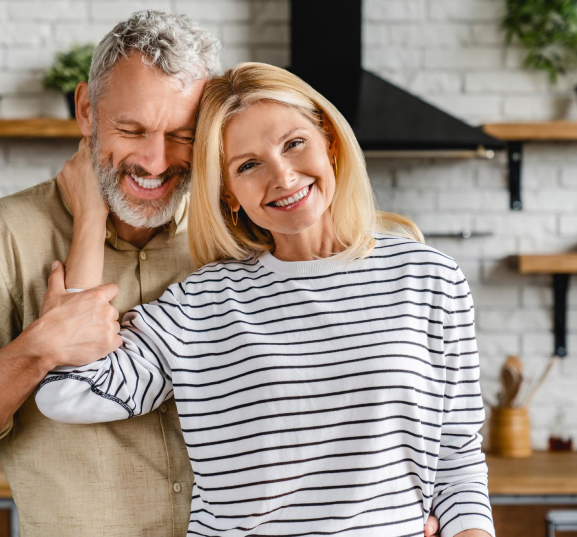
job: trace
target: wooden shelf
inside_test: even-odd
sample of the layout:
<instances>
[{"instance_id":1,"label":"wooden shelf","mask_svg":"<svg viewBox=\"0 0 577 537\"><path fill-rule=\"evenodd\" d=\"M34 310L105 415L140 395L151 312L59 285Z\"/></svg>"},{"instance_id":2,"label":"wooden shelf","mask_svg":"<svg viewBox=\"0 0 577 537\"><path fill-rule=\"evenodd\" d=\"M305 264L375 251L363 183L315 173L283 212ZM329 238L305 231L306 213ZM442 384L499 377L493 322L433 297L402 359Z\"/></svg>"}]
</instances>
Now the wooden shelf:
<instances>
[{"instance_id":1,"label":"wooden shelf","mask_svg":"<svg viewBox=\"0 0 577 537\"><path fill-rule=\"evenodd\" d=\"M535 452L531 457L524 459L508 459L487 455L487 462L489 469L489 491L491 495L577 495L577 453L573 452L565 453Z\"/></svg>"},{"instance_id":2,"label":"wooden shelf","mask_svg":"<svg viewBox=\"0 0 577 537\"><path fill-rule=\"evenodd\" d=\"M550 274L573 274L577 273L577 254L560 254L556 255L523 255L519 256L519 272L525 274L543 273Z\"/></svg>"},{"instance_id":3,"label":"wooden shelf","mask_svg":"<svg viewBox=\"0 0 577 537\"><path fill-rule=\"evenodd\" d=\"M549 122L519 123L505 123L487 124L482 127L485 133L503 141L512 141L516 142L533 141L577 141L577 122L561 121L553 121Z\"/></svg>"},{"instance_id":4,"label":"wooden shelf","mask_svg":"<svg viewBox=\"0 0 577 537\"><path fill-rule=\"evenodd\" d=\"M36 119L8 120L0 120L0 138L24 138L28 139L35 138L67 138L80 139L82 136L75 119L39 118Z\"/></svg>"}]
</instances>

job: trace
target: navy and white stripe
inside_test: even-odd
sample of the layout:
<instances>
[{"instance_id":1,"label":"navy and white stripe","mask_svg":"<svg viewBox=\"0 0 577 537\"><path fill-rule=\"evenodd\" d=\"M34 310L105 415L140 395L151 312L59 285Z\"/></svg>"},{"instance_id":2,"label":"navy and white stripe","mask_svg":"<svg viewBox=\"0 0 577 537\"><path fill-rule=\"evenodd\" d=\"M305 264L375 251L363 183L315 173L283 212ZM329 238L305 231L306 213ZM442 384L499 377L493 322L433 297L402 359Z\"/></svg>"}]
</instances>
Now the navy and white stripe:
<instances>
[{"instance_id":1,"label":"navy and white stripe","mask_svg":"<svg viewBox=\"0 0 577 537\"><path fill-rule=\"evenodd\" d=\"M204 536L262 536L348 535L371 537L423 535L423 525L431 511L440 518L443 537L449 537L472 527L494 534L487 490L487 470L478 432L485 417L479 386L479 360L474 332L474 312L469 287L456 262L433 249L406 239L378 234L376 248L369 258L348 263L338 258L293 263L280 261L269 254L254 262L220 262L203 267L181 283L171 286L157 302L136 308L124 317L122 348L89 366L56 370L43 383L35 398L43 414L61 421L88 423L122 419L153 410L174 393L195 478L188 535Z\"/></svg>"}]
</instances>

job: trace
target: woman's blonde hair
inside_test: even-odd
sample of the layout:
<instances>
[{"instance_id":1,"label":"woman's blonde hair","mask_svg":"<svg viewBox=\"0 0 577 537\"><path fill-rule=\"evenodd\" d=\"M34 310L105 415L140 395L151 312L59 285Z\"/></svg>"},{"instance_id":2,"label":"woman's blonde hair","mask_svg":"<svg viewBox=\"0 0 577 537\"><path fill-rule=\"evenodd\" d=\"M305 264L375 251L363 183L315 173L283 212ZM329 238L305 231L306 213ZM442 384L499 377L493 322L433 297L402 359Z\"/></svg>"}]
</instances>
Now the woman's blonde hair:
<instances>
[{"instance_id":1,"label":"woman's blonde hair","mask_svg":"<svg viewBox=\"0 0 577 537\"><path fill-rule=\"evenodd\" d=\"M337 169L335 190L331 210L336 237L345 249L342 255L352 259L369 255L375 243L373 231L385 232L423 242L423 236L414 223L399 215L377 211L362 152L349 124L336 108L326 99L298 77L283 69L262 63L243 63L208 81L202 97L195 138L192 169L193 173L189 211L189 242L193 260L198 267L219 260L232 259L239 260L257 257L275 248L271 233L252 222L241 207L237 225L233 224L230 208L223 198L225 169L223 143L224 129L232 117L258 102L271 102L293 107L307 117L333 141L333 136L337 147Z\"/></svg>"}]
</instances>

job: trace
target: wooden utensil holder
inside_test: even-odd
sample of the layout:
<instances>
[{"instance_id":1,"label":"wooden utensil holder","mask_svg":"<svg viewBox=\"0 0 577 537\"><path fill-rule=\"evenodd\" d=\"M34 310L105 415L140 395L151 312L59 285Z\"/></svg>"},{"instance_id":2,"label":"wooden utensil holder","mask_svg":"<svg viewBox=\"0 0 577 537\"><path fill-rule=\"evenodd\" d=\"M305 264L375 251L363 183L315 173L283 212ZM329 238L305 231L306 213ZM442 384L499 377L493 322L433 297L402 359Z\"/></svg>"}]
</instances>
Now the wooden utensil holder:
<instances>
[{"instance_id":1,"label":"wooden utensil holder","mask_svg":"<svg viewBox=\"0 0 577 537\"><path fill-rule=\"evenodd\" d=\"M491 412L489 438L490 448L491 453L504 457L515 458L523 458L531 456L532 452L531 445L529 416L526 407L517 408L501 407L493 407Z\"/></svg>"}]
</instances>

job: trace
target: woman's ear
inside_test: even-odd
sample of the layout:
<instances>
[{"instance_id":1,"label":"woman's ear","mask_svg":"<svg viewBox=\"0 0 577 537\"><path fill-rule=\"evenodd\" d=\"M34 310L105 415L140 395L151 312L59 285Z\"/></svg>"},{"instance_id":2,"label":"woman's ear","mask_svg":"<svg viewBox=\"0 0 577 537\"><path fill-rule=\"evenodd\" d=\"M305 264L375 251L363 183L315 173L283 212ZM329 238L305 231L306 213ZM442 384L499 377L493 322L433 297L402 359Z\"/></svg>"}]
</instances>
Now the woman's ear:
<instances>
[{"instance_id":1,"label":"woman's ear","mask_svg":"<svg viewBox=\"0 0 577 537\"><path fill-rule=\"evenodd\" d=\"M325 132L325 135L328 143L327 148L328 155L332 165L338 157L338 142L336 132L333 126L329 120L325 116L323 120L322 127Z\"/></svg>"},{"instance_id":2,"label":"woman's ear","mask_svg":"<svg viewBox=\"0 0 577 537\"><path fill-rule=\"evenodd\" d=\"M85 82L81 82L76 86L75 95L76 119L83 136L90 137L93 132L93 112L88 97L88 84Z\"/></svg>"},{"instance_id":3,"label":"woman's ear","mask_svg":"<svg viewBox=\"0 0 577 537\"><path fill-rule=\"evenodd\" d=\"M223 193L222 196L223 201L230 207L233 212L237 212L240 208L240 204L237 199L236 197L229 189L225 188Z\"/></svg>"}]
</instances>

